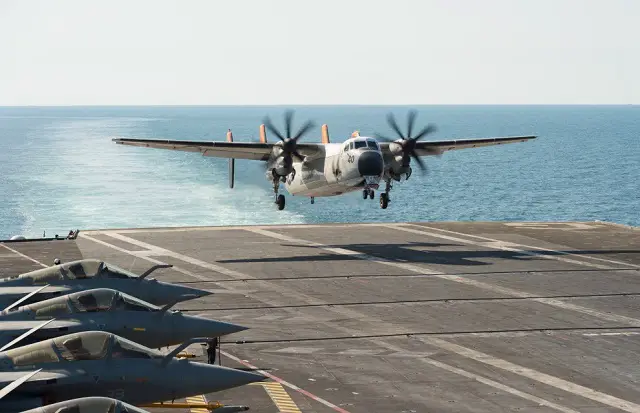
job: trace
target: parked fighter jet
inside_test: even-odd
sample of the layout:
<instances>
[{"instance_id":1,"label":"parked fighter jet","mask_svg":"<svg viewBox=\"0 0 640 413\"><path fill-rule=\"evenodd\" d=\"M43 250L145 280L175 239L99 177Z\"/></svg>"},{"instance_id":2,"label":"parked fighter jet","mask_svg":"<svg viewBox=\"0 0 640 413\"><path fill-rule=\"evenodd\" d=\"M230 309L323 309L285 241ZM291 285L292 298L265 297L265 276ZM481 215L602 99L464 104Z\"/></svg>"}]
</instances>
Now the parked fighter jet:
<instances>
[{"instance_id":1,"label":"parked fighter jet","mask_svg":"<svg viewBox=\"0 0 640 413\"><path fill-rule=\"evenodd\" d=\"M142 409L112 398L100 397L83 397L52 404L20 412L21 413L101 413L150 413ZM0 400L20 385L39 372L41 370L36 370L27 374L16 380L0 391ZM221 406L214 409L216 413L235 413L250 410L245 406Z\"/></svg>"},{"instance_id":2,"label":"parked fighter jet","mask_svg":"<svg viewBox=\"0 0 640 413\"><path fill-rule=\"evenodd\" d=\"M210 291L202 290L145 278L156 269L170 267L170 265L157 265L152 267L140 276L111 264L95 259L84 259L53 266L18 275L0 280L0 306L4 308L27 294L27 299L22 304L38 301L77 291L95 288L111 288L132 295L155 305L164 305L210 295Z\"/></svg>"},{"instance_id":3,"label":"parked fighter jet","mask_svg":"<svg viewBox=\"0 0 640 413\"><path fill-rule=\"evenodd\" d=\"M248 329L241 326L200 317L185 315L178 311L170 311L171 303L161 308L126 294L110 289L92 289L78 292L34 303L18 308L11 308L0 313L0 346L3 346L25 333L31 331L29 335L20 340L23 345L75 332L98 330L110 332L152 348L158 348L177 345L194 337L218 337ZM53 322L42 322L49 319Z\"/></svg>"},{"instance_id":4,"label":"parked fighter jet","mask_svg":"<svg viewBox=\"0 0 640 413\"><path fill-rule=\"evenodd\" d=\"M111 333L92 331L67 335L20 347L0 353L0 388L21 378L30 372L35 372L9 395L0 401L0 412L24 410L75 398L95 396L112 397L136 405L151 403L182 398L197 394L206 394L265 380L265 376L250 372L174 358L189 345L208 341L203 338L192 339L175 348L167 355Z\"/></svg>"}]
</instances>

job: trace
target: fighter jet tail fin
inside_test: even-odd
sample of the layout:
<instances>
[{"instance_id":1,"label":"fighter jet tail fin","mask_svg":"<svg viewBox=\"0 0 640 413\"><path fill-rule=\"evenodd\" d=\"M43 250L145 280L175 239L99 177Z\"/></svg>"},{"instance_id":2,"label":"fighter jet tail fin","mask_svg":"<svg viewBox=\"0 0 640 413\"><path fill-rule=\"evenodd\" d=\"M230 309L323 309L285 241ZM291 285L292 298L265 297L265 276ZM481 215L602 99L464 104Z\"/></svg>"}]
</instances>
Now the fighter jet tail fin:
<instances>
[{"instance_id":1,"label":"fighter jet tail fin","mask_svg":"<svg viewBox=\"0 0 640 413\"><path fill-rule=\"evenodd\" d=\"M41 324L37 325L10 342L6 344L0 348L0 352L6 351L8 349L41 328L54 321L55 319L56 318L51 318L53 319L48 320Z\"/></svg>"},{"instance_id":2,"label":"fighter jet tail fin","mask_svg":"<svg viewBox=\"0 0 640 413\"><path fill-rule=\"evenodd\" d=\"M47 284L43 286L33 291L32 291L23 297L13 303L3 310L3 312L7 312L13 308L18 306L20 304L28 299L34 295L40 292L44 289L50 286Z\"/></svg>"},{"instance_id":3,"label":"fighter jet tail fin","mask_svg":"<svg viewBox=\"0 0 640 413\"><path fill-rule=\"evenodd\" d=\"M137 278L141 280L145 278L153 272L158 269L165 268L170 268L174 266L171 264L158 264L153 266L146 271Z\"/></svg>"},{"instance_id":4,"label":"fighter jet tail fin","mask_svg":"<svg viewBox=\"0 0 640 413\"><path fill-rule=\"evenodd\" d=\"M199 338L193 338L189 340L184 342L178 346L169 353L162 359L161 364L163 367L167 364L182 351L192 344L203 343L207 343L212 339L208 338L201 337Z\"/></svg>"},{"instance_id":5,"label":"fighter jet tail fin","mask_svg":"<svg viewBox=\"0 0 640 413\"><path fill-rule=\"evenodd\" d=\"M4 398L6 396L12 391L28 380L36 374L42 370L43 369L39 369L32 372L30 372L18 379L14 381L10 384L0 390L0 399Z\"/></svg>"}]
</instances>

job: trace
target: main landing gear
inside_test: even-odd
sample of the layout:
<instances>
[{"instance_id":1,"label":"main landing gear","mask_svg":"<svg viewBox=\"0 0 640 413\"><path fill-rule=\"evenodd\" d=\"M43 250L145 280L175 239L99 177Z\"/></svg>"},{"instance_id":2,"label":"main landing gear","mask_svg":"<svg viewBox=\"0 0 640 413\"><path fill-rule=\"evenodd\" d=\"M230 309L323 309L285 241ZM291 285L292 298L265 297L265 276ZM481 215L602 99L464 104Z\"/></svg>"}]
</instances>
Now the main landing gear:
<instances>
[{"instance_id":1,"label":"main landing gear","mask_svg":"<svg viewBox=\"0 0 640 413\"><path fill-rule=\"evenodd\" d=\"M273 187L275 195L275 204L277 204L278 210L283 210L285 207L285 196L281 194L279 194L280 178L275 172L275 170L272 170L272 179Z\"/></svg>"},{"instance_id":2,"label":"main landing gear","mask_svg":"<svg viewBox=\"0 0 640 413\"><path fill-rule=\"evenodd\" d=\"M367 199L368 196L370 199L374 199L375 194L373 189L364 189L363 192L363 199Z\"/></svg>"},{"instance_id":3,"label":"main landing gear","mask_svg":"<svg viewBox=\"0 0 640 413\"><path fill-rule=\"evenodd\" d=\"M380 196L380 206L382 209L386 209L390 200L389 195L389 193L392 188L391 181L387 179L386 183L385 192L381 193Z\"/></svg>"}]
</instances>

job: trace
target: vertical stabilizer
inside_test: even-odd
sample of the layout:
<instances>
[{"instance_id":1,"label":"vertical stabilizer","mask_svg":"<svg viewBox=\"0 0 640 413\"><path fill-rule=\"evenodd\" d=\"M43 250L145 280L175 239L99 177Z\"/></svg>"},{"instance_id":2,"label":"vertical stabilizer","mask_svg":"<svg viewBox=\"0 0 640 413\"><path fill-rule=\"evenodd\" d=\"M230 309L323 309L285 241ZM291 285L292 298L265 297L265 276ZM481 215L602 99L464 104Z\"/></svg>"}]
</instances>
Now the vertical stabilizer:
<instances>
[{"instance_id":1,"label":"vertical stabilizer","mask_svg":"<svg viewBox=\"0 0 640 413\"><path fill-rule=\"evenodd\" d=\"M234 187L234 179L235 163L235 159L230 157L229 162L229 187L232 188ZM233 142L233 136L231 130L229 129L227 133L227 141L229 142Z\"/></svg>"},{"instance_id":2,"label":"vertical stabilizer","mask_svg":"<svg viewBox=\"0 0 640 413\"><path fill-rule=\"evenodd\" d=\"M260 142L263 143L267 143L267 139L265 125L261 123L259 131L260 135Z\"/></svg>"},{"instance_id":3,"label":"vertical stabilizer","mask_svg":"<svg viewBox=\"0 0 640 413\"><path fill-rule=\"evenodd\" d=\"M322 138L321 142L324 144L326 144L330 143L330 141L328 127L326 124L323 124L321 128L322 132Z\"/></svg>"}]
</instances>

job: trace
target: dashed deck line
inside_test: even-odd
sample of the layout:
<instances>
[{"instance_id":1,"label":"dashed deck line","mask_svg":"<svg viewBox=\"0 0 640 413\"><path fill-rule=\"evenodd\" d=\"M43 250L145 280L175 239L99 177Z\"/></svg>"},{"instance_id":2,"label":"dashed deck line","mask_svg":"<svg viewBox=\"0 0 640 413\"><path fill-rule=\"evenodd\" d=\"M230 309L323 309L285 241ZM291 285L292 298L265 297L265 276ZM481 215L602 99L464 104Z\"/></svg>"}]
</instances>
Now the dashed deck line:
<instances>
[{"instance_id":1,"label":"dashed deck line","mask_svg":"<svg viewBox=\"0 0 640 413\"><path fill-rule=\"evenodd\" d=\"M264 388L279 410L280 413L301 413L301 411L280 383L274 381L274 382L257 383Z\"/></svg>"}]
</instances>

